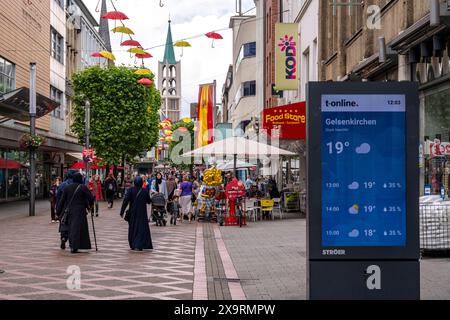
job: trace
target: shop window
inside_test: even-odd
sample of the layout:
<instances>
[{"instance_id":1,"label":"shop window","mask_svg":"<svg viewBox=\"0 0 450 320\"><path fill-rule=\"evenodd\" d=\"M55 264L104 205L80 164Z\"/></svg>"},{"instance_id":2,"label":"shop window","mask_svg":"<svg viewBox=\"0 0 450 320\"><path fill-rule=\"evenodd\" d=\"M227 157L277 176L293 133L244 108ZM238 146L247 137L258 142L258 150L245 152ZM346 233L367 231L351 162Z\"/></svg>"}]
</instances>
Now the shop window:
<instances>
[{"instance_id":1,"label":"shop window","mask_svg":"<svg viewBox=\"0 0 450 320\"><path fill-rule=\"evenodd\" d=\"M445 145L450 142L450 108L448 108L448 101L450 101L450 87L443 87L443 88L426 93L424 100L425 110L425 135L427 140L434 142L435 138ZM426 160L425 169L425 184L431 186L432 192L434 194L440 194L440 190L443 185L447 193L450 186L450 154L445 153L433 157L429 156Z\"/></svg>"}]
</instances>

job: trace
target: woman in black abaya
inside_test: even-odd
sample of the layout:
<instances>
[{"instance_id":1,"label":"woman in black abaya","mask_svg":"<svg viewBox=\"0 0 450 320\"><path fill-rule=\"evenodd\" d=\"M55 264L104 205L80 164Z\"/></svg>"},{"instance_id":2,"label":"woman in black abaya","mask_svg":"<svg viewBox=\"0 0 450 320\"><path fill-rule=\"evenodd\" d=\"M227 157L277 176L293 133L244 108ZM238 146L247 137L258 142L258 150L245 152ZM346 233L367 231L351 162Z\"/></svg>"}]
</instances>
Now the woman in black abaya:
<instances>
[{"instance_id":1,"label":"woman in black abaya","mask_svg":"<svg viewBox=\"0 0 450 320\"><path fill-rule=\"evenodd\" d=\"M89 235L87 218L88 208L92 207L94 203L94 199L91 193L83 183L83 178L80 173L76 173L73 177L73 183L65 187L58 208L57 214L60 219L63 217L65 209L68 208L68 215L65 223L68 229L69 243L72 253L77 253L79 249L86 250L92 249Z\"/></svg>"},{"instance_id":2,"label":"woman in black abaya","mask_svg":"<svg viewBox=\"0 0 450 320\"><path fill-rule=\"evenodd\" d=\"M143 189L143 181L141 177L136 177L134 181L134 187L130 188L126 194L124 199L120 213L121 217L124 217L126 208L129 206L129 212L127 213L129 228L128 238L130 247L133 250L141 251L144 249L153 249L147 212L147 204L151 204L151 199L149 193L146 189Z\"/></svg>"}]
</instances>

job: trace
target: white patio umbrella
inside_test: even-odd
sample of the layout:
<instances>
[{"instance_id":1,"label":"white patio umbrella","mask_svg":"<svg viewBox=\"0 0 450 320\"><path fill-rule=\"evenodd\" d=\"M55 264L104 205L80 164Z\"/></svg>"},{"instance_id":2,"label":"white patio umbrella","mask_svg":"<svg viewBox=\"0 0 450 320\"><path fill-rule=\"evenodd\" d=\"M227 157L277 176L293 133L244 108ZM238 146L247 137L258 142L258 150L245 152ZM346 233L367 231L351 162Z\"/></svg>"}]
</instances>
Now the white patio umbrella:
<instances>
[{"instance_id":1,"label":"white patio umbrella","mask_svg":"<svg viewBox=\"0 0 450 320\"><path fill-rule=\"evenodd\" d=\"M183 157L189 157L196 156L194 157L217 156L228 156L233 155L234 159L233 169L236 175L237 158L242 157L257 158L261 156L279 156L283 155L288 156L295 156L295 153L256 141L247 139L242 137L231 137L226 139L216 142L183 154Z\"/></svg>"},{"instance_id":2,"label":"white patio umbrella","mask_svg":"<svg viewBox=\"0 0 450 320\"><path fill-rule=\"evenodd\" d=\"M217 165L217 169L224 171L229 171L234 169L234 161L226 161L228 162L224 162ZM239 169L252 168L256 166L257 165L249 163L239 160L237 160L236 165L236 169Z\"/></svg>"}]
</instances>

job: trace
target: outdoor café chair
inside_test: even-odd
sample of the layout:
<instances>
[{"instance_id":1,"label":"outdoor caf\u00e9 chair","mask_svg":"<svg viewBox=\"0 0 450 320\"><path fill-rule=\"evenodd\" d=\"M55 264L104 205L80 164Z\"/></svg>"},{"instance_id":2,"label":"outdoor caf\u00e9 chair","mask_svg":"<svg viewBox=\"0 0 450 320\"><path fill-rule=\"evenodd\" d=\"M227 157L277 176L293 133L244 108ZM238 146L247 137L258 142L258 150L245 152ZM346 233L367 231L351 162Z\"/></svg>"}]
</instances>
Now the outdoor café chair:
<instances>
[{"instance_id":1,"label":"outdoor caf\u00e9 chair","mask_svg":"<svg viewBox=\"0 0 450 320\"><path fill-rule=\"evenodd\" d=\"M278 211L280 215L280 219L284 218L283 217L283 215L281 203L281 198L273 198L274 204L274 205L273 209Z\"/></svg>"},{"instance_id":2,"label":"outdoor caf\u00e9 chair","mask_svg":"<svg viewBox=\"0 0 450 320\"><path fill-rule=\"evenodd\" d=\"M256 205L257 200L253 198L247 198L246 201L246 211L248 216L249 214L250 218L253 218L253 221L256 222L258 214L258 208Z\"/></svg>"},{"instance_id":3,"label":"outdoor caf\u00e9 chair","mask_svg":"<svg viewBox=\"0 0 450 320\"><path fill-rule=\"evenodd\" d=\"M266 199L262 199L261 202L261 210L263 214L265 213L269 213L273 221L273 214L274 200Z\"/></svg>"}]
</instances>

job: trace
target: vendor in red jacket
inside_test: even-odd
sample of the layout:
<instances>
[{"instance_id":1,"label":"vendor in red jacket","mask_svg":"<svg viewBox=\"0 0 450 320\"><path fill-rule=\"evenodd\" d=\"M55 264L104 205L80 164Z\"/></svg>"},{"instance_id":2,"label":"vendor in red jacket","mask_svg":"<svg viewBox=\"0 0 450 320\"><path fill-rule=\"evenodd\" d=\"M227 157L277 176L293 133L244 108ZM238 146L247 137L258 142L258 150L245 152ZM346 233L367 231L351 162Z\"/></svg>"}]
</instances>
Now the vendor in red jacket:
<instances>
[{"instance_id":1,"label":"vendor in red jacket","mask_svg":"<svg viewBox=\"0 0 450 320\"><path fill-rule=\"evenodd\" d=\"M99 201L103 201L102 194L102 185L100 179L98 175L95 175L92 179L91 177L88 187L94 197L94 201L95 211L96 217L98 217L99 207ZM92 213L94 213L94 208L92 208Z\"/></svg>"}]
</instances>

